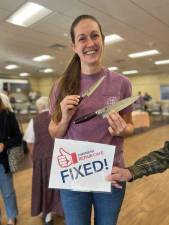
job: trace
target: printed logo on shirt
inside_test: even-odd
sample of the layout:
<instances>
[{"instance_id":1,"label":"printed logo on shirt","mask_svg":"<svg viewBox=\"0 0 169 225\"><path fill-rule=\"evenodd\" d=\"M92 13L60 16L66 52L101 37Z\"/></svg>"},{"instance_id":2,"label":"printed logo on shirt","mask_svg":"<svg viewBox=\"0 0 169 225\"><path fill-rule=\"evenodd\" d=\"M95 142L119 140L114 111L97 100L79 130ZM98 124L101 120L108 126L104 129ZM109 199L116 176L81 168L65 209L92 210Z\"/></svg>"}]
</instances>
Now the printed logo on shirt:
<instances>
[{"instance_id":1,"label":"printed logo on shirt","mask_svg":"<svg viewBox=\"0 0 169 225\"><path fill-rule=\"evenodd\" d=\"M113 96L109 96L111 97L107 97L105 101L105 106L111 105L117 102L118 101L117 97Z\"/></svg>"}]
</instances>

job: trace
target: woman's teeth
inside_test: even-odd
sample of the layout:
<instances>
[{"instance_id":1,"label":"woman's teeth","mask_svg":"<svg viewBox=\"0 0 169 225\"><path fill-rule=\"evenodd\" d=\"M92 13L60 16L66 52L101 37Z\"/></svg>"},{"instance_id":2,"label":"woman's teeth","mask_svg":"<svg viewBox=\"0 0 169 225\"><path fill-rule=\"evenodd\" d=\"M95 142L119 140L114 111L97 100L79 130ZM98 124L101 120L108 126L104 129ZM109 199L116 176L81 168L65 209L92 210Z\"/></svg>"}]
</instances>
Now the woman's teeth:
<instances>
[{"instance_id":1,"label":"woman's teeth","mask_svg":"<svg viewBox=\"0 0 169 225\"><path fill-rule=\"evenodd\" d=\"M96 53L96 51L94 50L90 51L89 51L84 54L90 55Z\"/></svg>"}]
</instances>

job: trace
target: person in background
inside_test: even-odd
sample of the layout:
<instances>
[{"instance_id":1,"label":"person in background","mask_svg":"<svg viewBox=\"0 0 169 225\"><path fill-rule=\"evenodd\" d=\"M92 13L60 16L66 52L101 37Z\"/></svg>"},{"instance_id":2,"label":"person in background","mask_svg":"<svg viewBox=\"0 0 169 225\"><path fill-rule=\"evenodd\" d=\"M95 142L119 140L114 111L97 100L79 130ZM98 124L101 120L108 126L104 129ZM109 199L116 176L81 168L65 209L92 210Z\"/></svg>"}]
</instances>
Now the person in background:
<instances>
[{"instance_id":1,"label":"person in background","mask_svg":"<svg viewBox=\"0 0 169 225\"><path fill-rule=\"evenodd\" d=\"M152 99L152 98L146 91L143 97L144 101L144 107L145 111L149 111L148 110L149 106L148 108L149 103Z\"/></svg>"},{"instance_id":2,"label":"person in background","mask_svg":"<svg viewBox=\"0 0 169 225\"><path fill-rule=\"evenodd\" d=\"M146 91L143 97L144 101L148 102L148 101L152 100L152 98Z\"/></svg>"},{"instance_id":3,"label":"person in background","mask_svg":"<svg viewBox=\"0 0 169 225\"><path fill-rule=\"evenodd\" d=\"M134 109L137 110L143 110L144 109L144 105L145 105L144 99L141 92L139 90L138 94L139 98L135 101L134 105Z\"/></svg>"},{"instance_id":4,"label":"person in background","mask_svg":"<svg viewBox=\"0 0 169 225\"><path fill-rule=\"evenodd\" d=\"M38 111L38 115L33 119L31 119L29 123L23 139L27 142L30 155L32 159L33 164L32 187L31 213L32 216L36 216L42 213L44 222L45 225L53 225L52 212L57 213L55 214L63 215L63 213L60 201L60 195L58 190L53 190L48 188L52 156L54 144L54 140L50 136L48 132L48 128L50 120L50 116L48 110L48 97L42 95L36 102L36 106Z\"/></svg>"},{"instance_id":5,"label":"person in background","mask_svg":"<svg viewBox=\"0 0 169 225\"><path fill-rule=\"evenodd\" d=\"M117 101L131 96L131 84L127 78L117 73L110 71L102 65L102 58L104 47L104 36L99 22L92 15L81 15L74 20L71 27L72 48L75 54L63 75L61 79L55 83L51 91L50 98L50 111L52 118L49 126L49 130L52 137L84 141L94 142L112 145L116 146L114 165L124 167L123 150L123 137L133 133L133 126L131 113L132 105L117 113L111 112L105 120L99 116L78 125L72 122L80 116L96 110ZM61 198L67 225L91 225L91 210L93 204L95 225L116 225L118 216L124 196L125 190L125 184L123 184L123 188L119 190L113 187L111 193L81 192L61 189ZM104 80L91 96L83 100L79 105L80 94L87 90L92 84L105 75Z\"/></svg>"},{"instance_id":6,"label":"person in background","mask_svg":"<svg viewBox=\"0 0 169 225\"><path fill-rule=\"evenodd\" d=\"M127 168L125 168L113 167L112 172L112 174L108 175L105 180L112 182L112 185L117 188L122 188L122 187L119 183L119 182L126 181L130 181L130 182L139 178L141 178L144 176L148 176L152 174L164 172L165 170L169 168L169 141L166 141L163 147L157 150L153 151L137 160L135 163Z\"/></svg>"},{"instance_id":7,"label":"person in background","mask_svg":"<svg viewBox=\"0 0 169 225\"><path fill-rule=\"evenodd\" d=\"M13 180L13 176L11 172L10 171L8 159L8 151L13 147L21 145L22 137L19 127L19 126L12 108L8 97L4 94L0 92L0 192L1 192L5 207L7 216L7 224L10 225L16 225L17 222L18 210L16 198L16 194L14 189Z\"/></svg>"}]
</instances>

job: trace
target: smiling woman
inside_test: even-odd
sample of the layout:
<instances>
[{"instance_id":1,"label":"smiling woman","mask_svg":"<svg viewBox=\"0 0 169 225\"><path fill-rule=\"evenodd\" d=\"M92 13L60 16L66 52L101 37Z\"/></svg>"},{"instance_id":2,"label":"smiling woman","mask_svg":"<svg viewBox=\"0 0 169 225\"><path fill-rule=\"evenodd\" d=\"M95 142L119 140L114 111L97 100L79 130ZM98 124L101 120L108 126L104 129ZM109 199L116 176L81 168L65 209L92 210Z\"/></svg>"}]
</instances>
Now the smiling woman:
<instances>
[{"instance_id":1,"label":"smiling woman","mask_svg":"<svg viewBox=\"0 0 169 225\"><path fill-rule=\"evenodd\" d=\"M114 164L124 167L123 152L123 136L132 134L133 130L133 126L131 116L132 106L126 108L117 113L110 113L105 120L101 117L96 117L89 121L79 124L72 123L77 118L90 112L95 111L109 104L108 99L113 99L114 102L131 96L131 85L128 79L121 75L110 71L102 66L102 56L104 48L104 36L99 22L92 15L81 15L74 20L71 27L72 49L75 54L60 80L55 83L51 91L50 100L50 111L52 115L52 119L49 126L49 131L52 137L76 140L94 142L112 145L116 145L116 151ZM125 183L121 190L113 188L110 193L82 192L67 190L61 190L61 198L67 225L91 225L91 213L92 205L94 206L95 224L100 225L116 225L118 216L125 192ZM80 102L80 96L102 77L105 77L103 81L92 94Z\"/></svg>"}]
</instances>

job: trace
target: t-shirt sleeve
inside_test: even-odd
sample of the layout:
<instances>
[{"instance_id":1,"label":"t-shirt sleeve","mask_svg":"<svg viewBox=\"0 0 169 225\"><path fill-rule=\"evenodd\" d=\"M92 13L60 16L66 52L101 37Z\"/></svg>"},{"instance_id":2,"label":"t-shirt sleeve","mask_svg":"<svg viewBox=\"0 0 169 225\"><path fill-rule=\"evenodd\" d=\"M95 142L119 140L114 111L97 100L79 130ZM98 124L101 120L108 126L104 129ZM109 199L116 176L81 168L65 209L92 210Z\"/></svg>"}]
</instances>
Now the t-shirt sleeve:
<instances>
[{"instance_id":1,"label":"t-shirt sleeve","mask_svg":"<svg viewBox=\"0 0 169 225\"><path fill-rule=\"evenodd\" d=\"M129 80L125 77L122 85L121 94L121 99L124 99L132 96L132 86ZM133 111L133 104L120 111L120 114L125 114Z\"/></svg>"},{"instance_id":2,"label":"t-shirt sleeve","mask_svg":"<svg viewBox=\"0 0 169 225\"><path fill-rule=\"evenodd\" d=\"M28 125L24 135L23 140L27 142L28 143L35 143L35 135L33 125L33 119L31 119Z\"/></svg>"}]
</instances>

